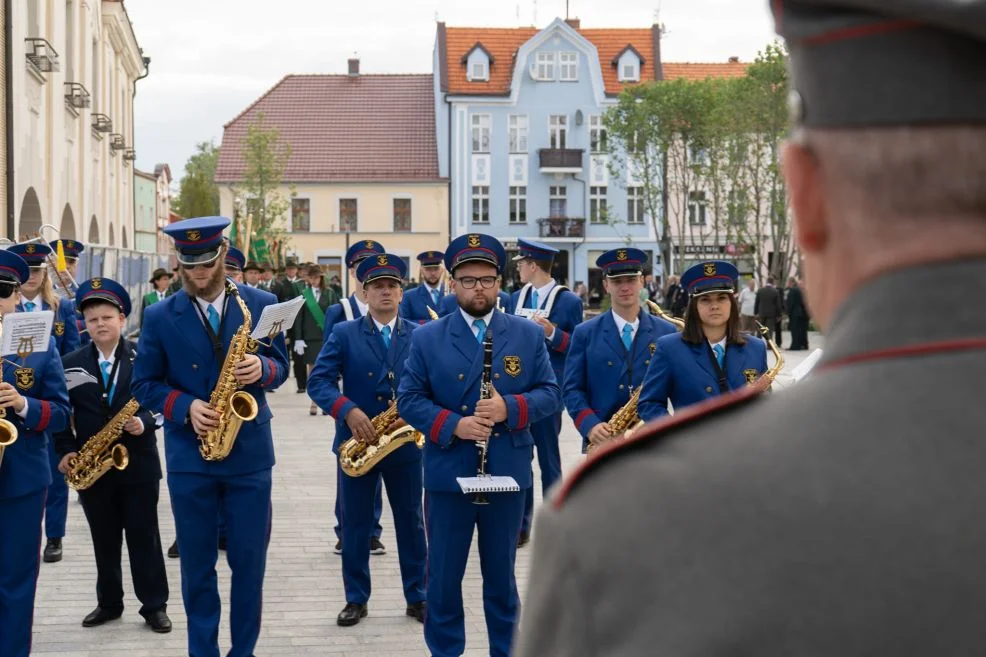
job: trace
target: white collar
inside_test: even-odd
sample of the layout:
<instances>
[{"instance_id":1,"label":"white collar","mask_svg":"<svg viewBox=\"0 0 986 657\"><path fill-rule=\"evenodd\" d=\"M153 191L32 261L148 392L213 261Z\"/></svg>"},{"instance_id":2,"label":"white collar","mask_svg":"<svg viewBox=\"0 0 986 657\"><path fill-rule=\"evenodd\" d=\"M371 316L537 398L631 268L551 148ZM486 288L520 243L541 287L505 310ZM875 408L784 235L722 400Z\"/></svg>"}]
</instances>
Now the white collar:
<instances>
[{"instance_id":1,"label":"white collar","mask_svg":"<svg viewBox=\"0 0 986 657\"><path fill-rule=\"evenodd\" d=\"M472 330L475 321L480 320L484 320L486 328L489 328L491 323L491 319L496 309L492 310L484 316L479 318L476 318L469 314L460 307L459 309L461 314L466 322L467 326Z\"/></svg>"},{"instance_id":2,"label":"white collar","mask_svg":"<svg viewBox=\"0 0 986 657\"><path fill-rule=\"evenodd\" d=\"M202 311L207 314L207 310L209 306L213 307L221 318L226 295L225 285L220 293L214 301L210 302L197 296L195 299Z\"/></svg>"},{"instance_id":3,"label":"white collar","mask_svg":"<svg viewBox=\"0 0 986 657\"><path fill-rule=\"evenodd\" d=\"M397 315L389 322L385 325L381 323L371 314L370 316L378 331L383 332L384 326L390 327L390 334L393 335L396 333L396 329Z\"/></svg>"},{"instance_id":4,"label":"white collar","mask_svg":"<svg viewBox=\"0 0 986 657\"><path fill-rule=\"evenodd\" d=\"M368 313L368 305L360 299L358 294L355 294L351 297L354 299L358 309L359 309L361 315L365 316L370 313Z\"/></svg>"},{"instance_id":5,"label":"white collar","mask_svg":"<svg viewBox=\"0 0 986 657\"><path fill-rule=\"evenodd\" d=\"M546 302L549 293L556 285L556 281L552 278L543 287L535 288L532 282L531 285L531 295L535 292L538 294L538 308L543 307Z\"/></svg>"},{"instance_id":6,"label":"white collar","mask_svg":"<svg viewBox=\"0 0 986 657\"><path fill-rule=\"evenodd\" d=\"M708 342L713 349L717 345L723 346L722 347L725 352L727 346L726 341L726 337L715 343Z\"/></svg>"},{"instance_id":7,"label":"white collar","mask_svg":"<svg viewBox=\"0 0 986 657\"><path fill-rule=\"evenodd\" d=\"M638 329L640 322L640 313L633 322L629 322L611 309L611 313L616 325L619 334L622 334L625 325L630 325L632 328L632 334L635 334Z\"/></svg>"},{"instance_id":8,"label":"white collar","mask_svg":"<svg viewBox=\"0 0 986 657\"><path fill-rule=\"evenodd\" d=\"M34 308L29 312L40 312L43 308L43 300L40 299L40 294L32 298L27 298L22 292L21 297L21 303L27 312L27 303L35 303Z\"/></svg>"},{"instance_id":9,"label":"white collar","mask_svg":"<svg viewBox=\"0 0 986 657\"><path fill-rule=\"evenodd\" d=\"M440 285L435 287L430 286L430 285L425 282L421 284L428 290L429 294L433 292L438 292L440 296L441 294L441 289Z\"/></svg>"}]
</instances>

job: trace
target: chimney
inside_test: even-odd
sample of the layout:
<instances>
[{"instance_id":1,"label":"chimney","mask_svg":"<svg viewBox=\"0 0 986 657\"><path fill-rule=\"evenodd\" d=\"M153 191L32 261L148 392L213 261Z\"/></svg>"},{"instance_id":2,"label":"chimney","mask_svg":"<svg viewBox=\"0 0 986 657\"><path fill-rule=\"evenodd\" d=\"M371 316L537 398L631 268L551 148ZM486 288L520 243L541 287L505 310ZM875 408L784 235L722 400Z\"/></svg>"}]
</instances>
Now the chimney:
<instances>
[{"instance_id":1,"label":"chimney","mask_svg":"<svg viewBox=\"0 0 986 657\"><path fill-rule=\"evenodd\" d=\"M565 21L569 26L576 30L580 29L580 18L566 18Z\"/></svg>"},{"instance_id":2,"label":"chimney","mask_svg":"<svg viewBox=\"0 0 986 657\"><path fill-rule=\"evenodd\" d=\"M359 77L360 73L360 60L355 57L348 59L348 73L349 77L354 78Z\"/></svg>"},{"instance_id":3,"label":"chimney","mask_svg":"<svg viewBox=\"0 0 986 657\"><path fill-rule=\"evenodd\" d=\"M729 57L728 62L733 64L738 63L739 63L740 60L738 56L733 56Z\"/></svg>"}]
</instances>

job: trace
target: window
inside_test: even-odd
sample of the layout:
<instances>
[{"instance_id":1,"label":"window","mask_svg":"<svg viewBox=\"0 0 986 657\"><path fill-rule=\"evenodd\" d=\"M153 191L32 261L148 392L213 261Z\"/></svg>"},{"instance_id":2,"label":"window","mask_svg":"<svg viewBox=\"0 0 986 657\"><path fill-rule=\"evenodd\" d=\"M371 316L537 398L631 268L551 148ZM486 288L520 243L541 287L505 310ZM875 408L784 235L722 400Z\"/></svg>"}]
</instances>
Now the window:
<instances>
[{"instance_id":1,"label":"window","mask_svg":"<svg viewBox=\"0 0 986 657\"><path fill-rule=\"evenodd\" d=\"M339 228L340 232L358 232L358 200L354 198L339 198Z\"/></svg>"},{"instance_id":2,"label":"window","mask_svg":"<svg viewBox=\"0 0 986 657\"><path fill-rule=\"evenodd\" d=\"M578 52L559 52L559 79L562 81L577 81L578 77Z\"/></svg>"},{"instance_id":3,"label":"window","mask_svg":"<svg viewBox=\"0 0 986 657\"><path fill-rule=\"evenodd\" d=\"M554 79L555 52L538 52L536 59L536 80L549 81Z\"/></svg>"},{"instance_id":4,"label":"window","mask_svg":"<svg viewBox=\"0 0 986 657\"><path fill-rule=\"evenodd\" d=\"M28 28L28 36L33 37L40 36L39 7L40 0L27 0Z\"/></svg>"},{"instance_id":5,"label":"window","mask_svg":"<svg viewBox=\"0 0 986 657\"><path fill-rule=\"evenodd\" d=\"M75 51L74 35L75 31L75 24L73 6L73 0L66 0L65 10L66 30L65 53L66 66L65 73L67 81L76 81L74 69Z\"/></svg>"},{"instance_id":6,"label":"window","mask_svg":"<svg viewBox=\"0 0 986 657\"><path fill-rule=\"evenodd\" d=\"M304 198L294 198L291 202L291 220L293 232L310 232L310 199Z\"/></svg>"},{"instance_id":7,"label":"window","mask_svg":"<svg viewBox=\"0 0 986 657\"><path fill-rule=\"evenodd\" d=\"M727 204L729 223L734 226L740 226L744 225L749 211L747 199L742 190L731 190L728 195Z\"/></svg>"},{"instance_id":8,"label":"window","mask_svg":"<svg viewBox=\"0 0 986 657\"><path fill-rule=\"evenodd\" d=\"M643 187L639 186L632 186L627 188L628 207L627 208L627 224L644 224L644 200Z\"/></svg>"},{"instance_id":9,"label":"window","mask_svg":"<svg viewBox=\"0 0 986 657\"><path fill-rule=\"evenodd\" d=\"M592 153L604 153L608 151L608 146L607 133L603 123L603 117L600 115L592 115L589 117L590 133L590 147Z\"/></svg>"},{"instance_id":10,"label":"window","mask_svg":"<svg viewBox=\"0 0 986 657\"><path fill-rule=\"evenodd\" d=\"M602 224L606 223L607 186L599 186L597 187L590 187L590 223L595 224Z\"/></svg>"},{"instance_id":11,"label":"window","mask_svg":"<svg viewBox=\"0 0 986 657\"><path fill-rule=\"evenodd\" d=\"M706 210L707 206L706 195L704 191L690 191L689 195L688 212L689 224L695 226L704 226L706 223Z\"/></svg>"},{"instance_id":12,"label":"window","mask_svg":"<svg viewBox=\"0 0 986 657\"><path fill-rule=\"evenodd\" d=\"M488 81L488 76L487 61L476 61L472 63L470 73L470 81Z\"/></svg>"},{"instance_id":13,"label":"window","mask_svg":"<svg viewBox=\"0 0 986 657\"><path fill-rule=\"evenodd\" d=\"M489 224L489 186L472 186L472 223Z\"/></svg>"},{"instance_id":14,"label":"window","mask_svg":"<svg viewBox=\"0 0 986 657\"><path fill-rule=\"evenodd\" d=\"M92 50L91 71L92 75L91 88L91 93L93 105L97 108L101 107L99 96L100 63L99 60L99 42L96 40L92 40ZM94 112L99 110L93 109Z\"/></svg>"},{"instance_id":15,"label":"window","mask_svg":"<svg viewBox=\"0 0 986 657\"><path fill-rule=\"evenodd\" d=\"M527 221L526 204L526 186L511 186L509 189L509 224L525 224Z\"/></svg>"},{"instance_id":16,"label":"window","mask_svg":"<svg viewBox=\"0 0 986 657\"><path fill-rule=\"evenodd\" d=\"M688 151L689 163L693 165L707 165L709 160L709 155L707 150L699 145L693 143L689 145Z\"/></svg>"},{"instance_id":17,"label":"window","mask_svg":"<svg viewBox=\"0 0 986 657\"><path fill-rule=\"evenodd\" d=\"M565 149L567 141L567 115L551 115L549 118L549 147L553 149Z\"/></svg>"},{"instance_id":18,"label":"window","mask_svg":"<svg viewBox=\"0 0 986 657\"><path fill-rule=\"evenodd\" d=\"M471 119L472 133L472 153L488 153L490 150L490 115L486 114L474 114Z\"/></svg>"},{"instance_id":19,"label":"window","mask_svg":"<svg viewBox=\"0 0 986 657\"><path fill-rule=\"evenodd\" d=\"M567 186L551 186L549 189L549 217L567 217Z\"/></svg>"},{"instance_id":20,"label":"window","mask_svg":"<svg viewBox=\"0 0 986 657\"><path fill-rule=\"evenodd\" d=\"M526 153L528 150L528 119L527 115L510 115L508 119L509 137L509 147L511 153Z\"/></svg>"},{"instance_id":21,"label":"window","mask_svg":"<svg viewBox=\"0 0 986 657\"><path fill-rule=\"evenodd\" d=\"M393 200L393 218L394 222L393 227L393 232L411 232L412 226L411 203L411 199L407 198L397 198Z\"/></svg>"},{"instance_id":22,"label":"window","mask_svg":"<svg viewBox=\"0 0 986 657\"><path fill-rule=\"evenodd\" d=\"M621 81L639 81L638 63L635 61L630 61L628 62L624 62L621 68Z\"/></svg>"}]
</instances>

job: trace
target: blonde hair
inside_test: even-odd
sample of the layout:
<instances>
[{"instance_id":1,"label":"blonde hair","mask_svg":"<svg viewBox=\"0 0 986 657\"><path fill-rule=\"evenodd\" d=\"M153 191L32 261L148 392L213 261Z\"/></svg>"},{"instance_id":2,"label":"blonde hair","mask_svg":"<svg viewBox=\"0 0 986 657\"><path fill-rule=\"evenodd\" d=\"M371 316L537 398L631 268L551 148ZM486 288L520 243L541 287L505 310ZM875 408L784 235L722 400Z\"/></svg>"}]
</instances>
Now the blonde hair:
<instances>
[{"instance_id":1,"label":"blonde hair","mask_svg":"<svg viewBox=\"0 0 986 657\"><path fill-rule=\"evenodd\" d=\"M59 306L60 298L55 292L53 282L46 267L44 271L45 275L39 289L39 295L44 302L53 310L57 310Z\"/></svg>"}]
</instances>

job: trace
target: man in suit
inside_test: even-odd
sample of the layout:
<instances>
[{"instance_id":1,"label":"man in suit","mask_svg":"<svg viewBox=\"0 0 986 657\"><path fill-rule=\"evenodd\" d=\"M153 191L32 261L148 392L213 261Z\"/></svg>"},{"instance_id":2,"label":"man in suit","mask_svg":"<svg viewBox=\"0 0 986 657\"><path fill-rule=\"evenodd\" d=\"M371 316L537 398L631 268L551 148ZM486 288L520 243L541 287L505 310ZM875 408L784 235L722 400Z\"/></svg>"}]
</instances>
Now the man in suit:
<instances>
[{"instance_id":1,"label":"man in suit","mask_svg":"<svg viewBox=\"0 0 986 657\"><path fill-rule=\"evenodd\" d=\"M414 324L397 316L402 294L401 283L406 275L406 267L401 257L391 254L379 254L363 260L357 269L357 276L366 294L368 313L363 319L336 324L313 369L309 390L312 399L337 421L333 450L338 457L340 447L353 437L367 446L377 445L379 437L370 420L396 402L397 384L403 372ZM425 537L422 516L422 477L421 452L417 445L408 442L388 455L368 472L360 476L342 476L340 487L344 522L342 560L346 605L336 618L339 626L353 626L366 616L370 590L370 543L375 523L374 504L381 479L386 485L394 520L407 615L423 623L425 614ZM346 395L342 394L339 382L341 377Z\"/></svg>"},{"instance_id":2,"label":"man in suit","mask_svg":"<svg viewBox=\"0 0 986 657\"><path fill-rule=\"evenodd\" d=\"M168 296L168 290L172 276L166 269L160 268L154 270L152 277L149 281L154 288L153 290L142 297L141 316L141 323L143 322L143 318L147 307L163 300Z\"/></svg>"},{"instance_id":3,"label":"man in suit","mask_svg":"<svg viewBox=\"0 0 986 657\"><path fill-rule=\"evenodd\" d=\"M642 275L646 254L639 249L621 248L605 252L597 258L596 265L603 273L603 285L612 302L610 310L576 327L572 334L572 342L564 369L563 399L576 428L583 437L583 453L589 445L598 446L615 437L608 420L628 402L632 394L641 384L655 350L658 338L677 332L673 324L642 310L638 295L643 286Z\"/></svg>"},{"instance_id":4,"label":"man in suit","mask_svg":"<svg viewBox=\"0 0 986 657\"><path fill-rule=\"evenodd\" d=\"M775 281L773 277L768 277L767 283L756 292L754 307L754 313L760 323L768 329L768 339L772 339L779 348L781 347L782 337L780 326L784 311L783 295L775 286Z\"/></svg>"},{"instance_id":5,"label":"man in suit","mask_svg":"<svg viewBox=\"0 0 986 657\"><path fill-rule=\"evenodd\" d=\"M250 287L258 289L264 289L260 287L261 277L261 266L254 262L249 260L244 267L244 284Z\"/></svg>"},{"instance_id":6,"label":"man in suit","mask_svg":"<svg viewBox=\"0 0 986 657\"><path fill-rule=\"evenodd\" d=\"M97 569L97 607L82 620L83 627L94 627L121 617L124 607L120 562L122 539L126 536L135 593L142 604L140 613L154 632L169 633L173 627L166 613L169 590L158 525L158 506L161 472L156 439L156 420L151 412L141 408L126 423L117 444L125 449L129 459L123 470L110 469L90 487L79 492L92 537ZM95 278L81 283L75 300L84 315L92 343L64 357L63 362L75 424L56 435L56 449L61 457L59 472L66 475L89 439L103 430L131 399L130 384L136 345L120 338L132 305L124 286L108 278Z\"/></svg>"},{"instance_id":7,"label":"man in suit","mask_svg":"<svg viewBox=\"0 0 986 657\"><path fill-rule=\"evenodd\" d=\"M263 582L270 529L271 470L275 462L269 410L264 391L281 385L287 376L288 360L282 335L276 335L269 345L259 345L235 366L235 381L257 402L256 418L243 424L227 458L208 462L199 451L200 437L219 427L220 415L208 403L234 336L245 320L239 304L244 302L253 318L260 318L264 307L277 301L268 293L228 282L223 266L226 249L221 232L230 222L224 217L203 217L172 223L163 230L175 239L184 287L180 292L148 308L134 370L132 389L134 397L150 411L163 414L169 489L180 551L183 599L188 623L188 648L191 655L217 655L220 602L215 573L219 519L225 520L228 537L227 559L232 571L231 626L232 646L228 654L235 657L252 656L260 632Z\"/></svg>"},{"instance_id":8,"label":"man in suit","mask_svg":"<svg viewBox=\"0 0 986 657\"><path fill-rule=\"evenodd\" d=\"M826 330L825 354L806 380L773 397L750 387L681 417L648 425L618 449L607 449L568 481L540 518L517 656L742 655L918 656L979 654L985 642L986 577L981 566L986 527L980 521L986 489L981 373L986 366L986 306L978 303L986 273L986 91L982 64L986 49L986 0L787 0L769 3L790 54L792 130L781 157L813 318ZM625 520L646 513L645 533Z\"/></svg>"},{"instance_id":9,"label":"man in suit","mask_svg":"<svg viewBox=\"0 0 986 657\"><path fill-rule=\"evenodd\" d=\"M6 446L0 449L0 571L0 656L27 657L30 652L36 587L40 563L39 547L46 492L52 479L47 447L51 433L68 427L70 410L64 375L55 340L49 340L47 346L24 356L12 354L4 357L0 374L0 418L12 424L18 436L14 442L8 425L1 435ZM16 312L19 287L30 278L28 264L19 256L7 250L0 250L0 316L10 316Z\"/></svg>"},{"instance_id":10,"label":"man in suit","mask_svg":"<svg viewBox=\"0 0 986 657\"><path fill-rule=\"evenodd\" d=\"M514 572L518 535L523 515L525 490L533 485L531 466L534 441L529 425L561 410L560 391L549 361L543 330L535 323L494 310L506 253L499 241L488 235L468 234L451 241L444 260L460 310L417 328L412 336L411 349L398 392L399 417L425 433L424 480L428 547L427 612L424 631L426 644L433 657L461 656L466 646L461 587L474 530L478 527L486 621L491 657L507 657L519 605ZM456 477L470 477L477 474L479 441L488 441L486 473L514 478L520 491L489 493L487 505L477 505L460 487ZM488 329L493 336L492 397L480 400L480 384L484 361L483 341Z\"/></svg>"},{"instance_id":11,"label":"man in suit","mask_svg":"<svg viewBox=\"0 0 986 657\"><path fill-rule=\"evenodd\" d=\"M514 314L527 316L541 328L555 376L560 385L564 380L565 364L571 342L571 333L583 320L582 300L566 287L557 283L550 273L557 250L545 244L526 239L518 239L518 254L513 258L523 287L512 294L510 303ZM534 439L541 476L542 494L546 495L548 490L561 476L561 459L559 445L559 435L561 428L562 408L557 413L533 423L531 429ZM517 545L522 548L529 542L534 503L533 486L526 493L524 517Z\"/></svg>"},{"instance_id":12,"label":"man in suit","mask_svg":"<svg viewBox=\"0 0 986 657\"><path fill-rule=\"evenodd\" d=\"M425 251L417 255L422 280L421 284L407 291L401 303L400 313L402 317L418 324L423 324L432 319L431 311L438 315L442 300L446 293L445 287L442 283L443 270L442 265L443 252L437 251Z\"/></svg>"},{"instance_id":13,"label":"man in suit","mask_svg":"<svg viewBox=\"0 0 986 657\"><path fill-rule=\"evenodd\" d=\"M796 278L790 277L787 283L785 306L789 321L789 329L791 333L791 339L790 350L805 350L809 349L808 340L809 315L802 291Z\"/></svg>"},{"instance_id":14,"label":"man in suit","mask_svg":"<svg viewBox=\"0 0 986 657\"><path fill-rule=\"evenodd\" d=\"M259 288L265 291L272 292L272 287L274 276L273 267L267 262L261 264L262 271L261 272L261 279L258 285Z\"/></svg>"},{"instance_id":15,"label":"man in suit","mask_svg":"<svg viewBox=\"0 0 986 657\"><path fill-rule=\"evenodd\" d=\"M364 259L385 253L383 246L378 242L371 240L362 240L350 246L345 256L346 262L354 292L348 297L342 299L337 303L330 305L325 312L322 351L326 350L328 340L336 324L364 317L369 310L365 300L365 293L356 276L357 267ZM382 488L378 482L374 507L375 525L371 543L371 554L381 555L386 553L386 549L380 538L382 533L380 518L382 511ZM337 470L336 502L334 511L336 520L334 530L337 540L334 549L336 554L343 554L341 500L341 479L344 475L341 470Z\"/></svg>"}]
</instances>

